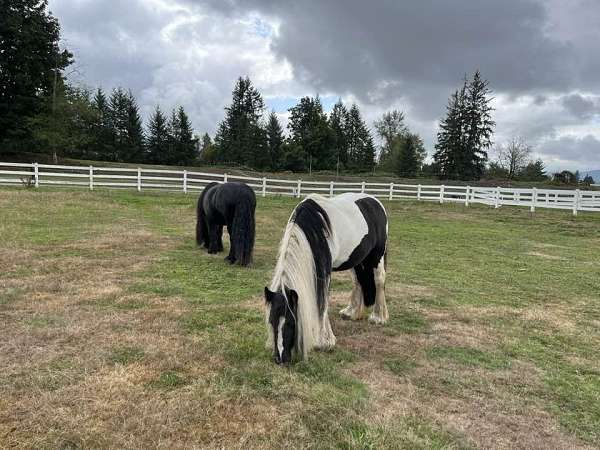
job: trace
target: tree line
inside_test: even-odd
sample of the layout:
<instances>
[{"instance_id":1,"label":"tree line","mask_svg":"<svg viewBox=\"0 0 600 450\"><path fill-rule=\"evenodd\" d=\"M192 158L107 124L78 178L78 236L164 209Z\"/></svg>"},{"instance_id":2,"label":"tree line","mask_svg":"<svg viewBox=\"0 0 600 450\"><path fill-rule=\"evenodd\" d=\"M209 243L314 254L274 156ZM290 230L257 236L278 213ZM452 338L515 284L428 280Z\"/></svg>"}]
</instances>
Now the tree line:
<instances>
[{"instance_id":1,"label":"tree line","mask_svg":"<svg viewBox=\"0 0 600 450\"><path fill-rule=\"evenodd\" d=\"M214 139L207 133L196 137L189 116L181 106L166 114L157 106L144 127L137 102L131 91L117 88L108 93L99 88L93 92L68 83L65 71L73 64L73 54L59 48L60 28L58 21L47 10L47 0L20 0L8 3L0 19L0 153L49 152L54 156L107 161L177 165L205 164L240 165L261 170L297 172L319 170L362 172L379 171L405 177L421 176L455 180L477 180L481 178L538 181L548 180L543 161L531 159L531 148L523 139L515 138L506 143L493 145L495 123L493 119L492 90L479 71L464 79L461 85L449 98L445 116L440 121L432 159L427 162L427 152L421 137L408 128L403 111L388 111L374 122L374 132L369 128L356 104L348 105L339 100L327 114L319 96L306 96L288 110L289 120L285 130L275 112L268 112L261 94L248 77L239 77L233 88L231 102L225 109L225 117L218 125ZM563 170L553 175L554 181L569 183L577 179L577 175ZM488 154L493 149L498 157L492 161Z\"/></svg>"},{"instance_id":2,"label":"tree line","mask_svg":"<svg viewBox=\"0 0 600 450\"><path fill-rule=\"evenodd\" d=\"M349 109L339 100L329 115L325 113L319 96L301 98L298 104L289 109L290 116L286 134L274 111L265 118L265 105L261 95L249 79L239 77L232 92L232 102L225 110L225 119L219 124L213 144L205 136L201 150L201 161L205 163L233 163L264 170L287 170L296 171L333 170L369 171L375 167L375 147L372 136L355 103Z\"/></svg>"}]
</instances>

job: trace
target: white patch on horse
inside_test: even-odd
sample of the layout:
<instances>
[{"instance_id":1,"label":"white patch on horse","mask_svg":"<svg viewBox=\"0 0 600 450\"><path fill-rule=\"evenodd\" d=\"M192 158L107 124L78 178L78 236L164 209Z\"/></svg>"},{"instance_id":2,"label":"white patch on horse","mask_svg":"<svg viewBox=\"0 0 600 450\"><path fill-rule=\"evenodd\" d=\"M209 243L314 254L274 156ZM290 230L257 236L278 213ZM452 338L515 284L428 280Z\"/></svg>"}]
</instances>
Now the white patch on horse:
<instances>
[{"instance_id":1,"label":"white patch on horse","mask_svg":"<svg viewBox=\"0 0 600 450\"><path fill-rule=\"evenodd\" d=\"M280 317L278 326L277 343L277 348L281 359L283 356L283 329L285 322L285 317Z\"/></svg>"},{"instance_id":2,"label":"white patch on horse","mask_svg":"<svg viewBox=\"0 0 600 450\"><path fill-rule=\"evenodd\" d=\"M353 251L359 246L364 236L368 234L368 225L357 204L356 201L363 198L370 197L369 195L360 193L345 193L330 199L314 194L307 197L318 203L326 212L329 218L333 230L339 230L328 240L332 257L332 267L337 268L348 260ZM338 231L343 229L343 233Z\"/></svg>"}]
</instances>

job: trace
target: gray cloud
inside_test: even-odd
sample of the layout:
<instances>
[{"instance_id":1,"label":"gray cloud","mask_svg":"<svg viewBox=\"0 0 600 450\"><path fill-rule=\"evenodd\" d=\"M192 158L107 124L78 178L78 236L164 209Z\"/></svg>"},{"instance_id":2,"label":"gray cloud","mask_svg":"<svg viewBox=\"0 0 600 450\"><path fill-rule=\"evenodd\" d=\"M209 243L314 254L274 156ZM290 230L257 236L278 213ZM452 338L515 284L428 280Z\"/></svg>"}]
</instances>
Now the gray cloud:
<instances>
[{"instance_id":1,"label":"gray cloud","mask_svg":"<svg viewBox=\"0 0 600 450\"><path fill-rule=\"evenodd\" d=\"M519 134L532 142L551 164L580 164L582 169L600 167L598 100L600 61L595 47L600 40L600 4L595 0L574 0L567 4L560 0L453 0L427 0L412 2L344 0L340 1L240 0L134 0L130 2L78 0L50 0L50 5L62 23L67 45L74 52L86 83L111 88L120 84L135 91L146 114L157 102L168 108L181 103L190 111L197 130L214 132L237 76L249 74L267 99L291 98L318 93L357 101L370 121L390 107L406 110L410 126L422 133L426 143L432 151L438 119L443 117L448 96L459 85L462 77L478 68L490 82L496 97L497 141Z\"/></svg>"},{"instance_id":2,"label":"gray cloud","mask_svg":"<svg viewBox=\"0 0 600 450\"><path fill-rule=\"evenodd\" d=\"M595 115L600 114L600 99L593 97L586 97L579 94L573 94L562 97L562 103L565 109L574 116L579 119L590 119Z\"/></svg>"}]
</instances>

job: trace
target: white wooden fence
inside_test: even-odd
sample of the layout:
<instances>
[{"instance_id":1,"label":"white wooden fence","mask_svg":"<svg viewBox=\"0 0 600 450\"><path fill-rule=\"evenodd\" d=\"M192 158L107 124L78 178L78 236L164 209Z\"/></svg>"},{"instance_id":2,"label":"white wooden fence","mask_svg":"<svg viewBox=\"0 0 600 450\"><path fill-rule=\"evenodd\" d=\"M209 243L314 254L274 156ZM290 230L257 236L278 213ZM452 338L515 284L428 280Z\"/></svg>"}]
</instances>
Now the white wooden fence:
<instances>
[{"instance_id":1,"label":"white wooden fence","mask_svg":"<svg viewBox=\"0 0 600 450\"><path fill-rule=\"evenodd\" d=\"M200 192L209 182L243 181L253 188L259 195L284 195L298 197L313 193L329 196L345 192L364 192L387 200L406 199L426 201L462 203L467 206L472 203L486 204L498 208L504 205L529 207L532 212L537 208L550 208L570 210L575 216L580 211L600 211L600 191L513 188L440 185L352 182L325 182L294 180L286 180L180 170L169 170L146 168L76 166L12 163L0 163L0 185L55 186L79 186L92 190L96 188L130 188L139 191L156 190L177 191L185 193Z\"/></svg>"}]
</instances>

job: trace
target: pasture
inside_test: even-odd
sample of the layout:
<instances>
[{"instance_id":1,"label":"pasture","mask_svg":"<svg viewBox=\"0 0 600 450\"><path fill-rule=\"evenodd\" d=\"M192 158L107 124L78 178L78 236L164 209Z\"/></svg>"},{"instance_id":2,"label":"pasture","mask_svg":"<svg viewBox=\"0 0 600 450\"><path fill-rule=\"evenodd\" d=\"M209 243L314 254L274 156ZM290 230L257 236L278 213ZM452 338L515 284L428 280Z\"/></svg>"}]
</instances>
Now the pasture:
<instances>
[{"instance_id":1,"label":"pasture","mask_svg":"<svg viewBox=\"0 0 600 450\"><path fill-rule=\"evenodd\" d=\"M297 200L281 198L258 198L255 261L251 268L231 267L222 260L226 254L209 255L195 247L195 195L114 191L30 190L1 188L0 196L0 447L35 448L342 448L592 448L600 446L600 215L591 213L572 218L568 211L538 210L533 217L524 209L393 201L384 203L390 216L390 242L386 293L391 320L384 326L339 320L337 313L346 303L351 283L347 274L334 274L331 314L338 345L332 352L317 353L288 369L276 366L265 348L262 289L270 279L284 225Z\"/></svg>"}]
</instances>

